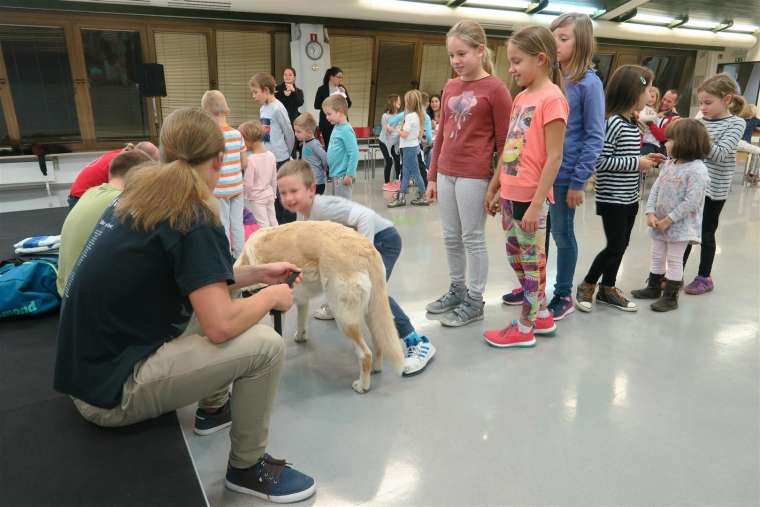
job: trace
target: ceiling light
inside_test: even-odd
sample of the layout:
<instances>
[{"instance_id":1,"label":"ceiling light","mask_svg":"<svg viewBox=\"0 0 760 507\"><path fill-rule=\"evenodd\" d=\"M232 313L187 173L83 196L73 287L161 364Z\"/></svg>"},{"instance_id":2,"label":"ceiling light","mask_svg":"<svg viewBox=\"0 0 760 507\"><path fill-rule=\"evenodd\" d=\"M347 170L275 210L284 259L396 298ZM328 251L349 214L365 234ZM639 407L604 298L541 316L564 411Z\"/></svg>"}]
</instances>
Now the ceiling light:
<instances>
[{"instance_id":1,"label":"ceiling light","mask_svg":"<svg viewBox=\"0 0 760 507\"><path fill-rule=\"evenodd\" d=\"M566 4L560 3L550 2L548 7L545 9L547 12L560 13L578 13L585 14L590 16L596 14L599 9L593 6L583 5Z\"/></svg>"},{"instance_id":2,"label":"ceiling light","mask_svg":"<svg viewBox=\"0 0 760 507\"><path fill-rule=\"evenodd\" d=\"M675 18L674 18L672 22L667 25L667 27L672 29L675 28L679 27L685 24L689 21L689 19L688 15L682 15Z\"/></svg>"},{"instance_id":3,"label":"ceiling light","mask_svg":"<svg viewBox=\"0 0 760 507\"><path fill-rule=\"evenodd\" d=\"M720 24L716 21L704 20L695 19L691 19L683 25L684 28L701 29L706 30L710 30L716 27L716 26Z\"/></svg>"},{"instance_id":4,"label":"ceiling light","mask_svg":"<svg viewBox=\"0 0 760 507\"><path fill-rule=\"evenodd\" d=\"M621 23L629 21L636 17L638 13L636 8L633 9L618 16L612 19L612 21Z\"/></svg>"},{"instance_id":5,"label":"ceiling light","mask_svg":"<svg viewBox=\"0 0 760 507\"><path fill-rule=\"evenodd\" d=\"M644 13L637 13L634 17L629 20L630 22L637 23L659 25L668 25L674 21L673 17L666 16L654 14Z\"/></svg>"},{"instance_id":6,"label":"ceiling light","mask_svg":"<svg viewBox=\"0 0 760 507\"><path fill-rule=\"evenodd\" d=\"M726 31L732 32L747 33L751 34L757 31L760 27L754 25L735 23Z\"/></svg>"},{"instance_id":7,"label":"ceiling light","mask_svg":"<svg viewBox=\"0 0 760 507\"><path fill-rule=\"evenodd\" d=\"M532 1L525 11L528 14L534 14L543 11L548 5L548 0L535 0L537 1Z\"/></svg>"},{"instance_id":8,"label":"ceiling light","mask_svg":"<svg viewBox=\"0 0 760 507\"><path fill-rule=\"evenodd\" d=\"M468 0L466 5L470 7L499 8L503 9L524 10L531 4L531 0Z\"/></svg>"}]
</instances>

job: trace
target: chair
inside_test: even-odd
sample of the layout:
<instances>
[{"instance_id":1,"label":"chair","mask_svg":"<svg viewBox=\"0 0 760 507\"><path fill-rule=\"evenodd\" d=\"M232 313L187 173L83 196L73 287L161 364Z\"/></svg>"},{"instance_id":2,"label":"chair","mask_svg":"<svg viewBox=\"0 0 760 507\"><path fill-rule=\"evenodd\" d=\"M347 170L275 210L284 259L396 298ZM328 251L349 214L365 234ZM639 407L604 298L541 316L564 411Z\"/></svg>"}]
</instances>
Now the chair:
<instances>
[{"instance_id":1,"label":"chair","mask_svg":"<svg viewBox=\"0 0 760 507\"><path fill-rule=\"evenodd\" d=\"M364 154L365 159L365 179L369 179L370 176L366 168L366 164L371 157L372 162L371 169L371 177L374 179L376 163L376 153L379 148L379 144L373 142L375 139L371 127L353 127L359 146L359 152Z\"/></svg>"}]
</instances>

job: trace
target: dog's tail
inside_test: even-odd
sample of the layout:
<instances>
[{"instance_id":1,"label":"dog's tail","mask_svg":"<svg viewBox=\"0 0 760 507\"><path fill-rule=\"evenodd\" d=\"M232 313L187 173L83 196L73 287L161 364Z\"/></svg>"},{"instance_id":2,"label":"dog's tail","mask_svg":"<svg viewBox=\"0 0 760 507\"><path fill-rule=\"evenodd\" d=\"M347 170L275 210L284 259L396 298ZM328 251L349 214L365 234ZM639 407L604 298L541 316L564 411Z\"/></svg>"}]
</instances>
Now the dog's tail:
<instances>
[{"instance_id":1,"label":"dog's tail","mask_svg":"<svg viewBox=\"0 0 760 507\"><path fill-rule=\"evenodd\" d=\"M404 350L396 328L388 300L386 289L385 272L380 255L378 254L370 260L369 272L370 280L372 284L368 308L367 323L375 344L391 363L399 375L403 373L404 361Z\"/></svg>"}]
</instances>

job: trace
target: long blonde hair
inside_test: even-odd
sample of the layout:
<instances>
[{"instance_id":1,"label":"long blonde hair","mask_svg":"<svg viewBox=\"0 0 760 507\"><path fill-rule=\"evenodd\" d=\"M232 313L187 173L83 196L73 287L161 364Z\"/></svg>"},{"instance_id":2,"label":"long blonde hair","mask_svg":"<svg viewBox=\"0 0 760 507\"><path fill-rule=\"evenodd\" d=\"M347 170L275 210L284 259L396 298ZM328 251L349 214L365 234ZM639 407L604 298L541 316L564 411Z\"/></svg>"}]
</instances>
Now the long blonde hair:
<instances>
[{"instance_id":1,"label":"long blonde hair","mask_svg":"<svg viewBox=\"0 0 760 507\"><path fill-rule=\"evenodd\" d=\"M565 13L552 21L549 28L551 32L558 28L573 24L573 31L575 42L572 56L568 65L568 68L564 69L568 79L576 83L583 79L587 71L593 67L593 63L592 58L595 51L595 41L593 31L593 25L591 19L588 15L577 13Z\"/></svg>"},{"instance_id":2,"label":"long blonde hair","mask_svg":"<svg viewBox=\"0 0 760 507\"><path fill-rule=\"evenodd\" d=\"M526 27L520 30L510 38L508 43L513 45L526 54L532 56L536 56L541 53L545 53L547 66L547 73L553 83L562 89L563 88L561 71L557 59L557 53L556 44L552 34L548 29L542 26L535 25Z\"/></svg>"},{"instance_id":3,"label":"long blonde hair","mask_svg":"<svg viewBox=\"0 0 760 507\"><path fill-rule=\"evenodd\" d=\"M472 48L478 48L482 45L484 49L483 55L481 59L481 64L484 70L489 74L494 75L493 62L491 52L487 45L487 41L485 32L481 25L477 22L472 20L462 20L455 24L447 33L447 38L452 37L456 37Z\"/></svg>"},{"instance_id":4,"label":"long blonde hair","mask_svg":"<svg viewBox=\"0 0 760 507\"><path fill-rule=\"evenodd\" d=\"M745 107L746 101L740 94L739 88L735 80L727 74L721 73L713 76L704 81L697 90L697 92L704 92L722 99L727 95L731 95L732 99L728 106L729 112L734 115L740 114Z\"/></svg>"},{"instance_id":5,"label":"long blonde hair","mask_svg":"<svg viewBox=\"0 0 760 507\"><path fill-rule=\"evenodd\" d=\"M424 123L425 115L423 107L423 101L421 92L415 89L407 91L404 96L404 107L405 113L416 113L419 119L421 132L424 128L425 122Z\"/></svg>"},{"instance_id":6,"label":"long blonde hair","mask_svg":"<svg viewBox=\"0 0 760 507\"><path fill-rule=\"evenodd\" d=\"M161 163L155 163L129 173L116 213L119 219L131 218L132 226L138 230L150 231L166 220L173 229L185 233L198 222L219 224L219 220L210 203L212 192L196 166L209 161L224 151L225 146L223 134L211 117L198 109L184 108L173 112L164 121L160 134Z\"/></svg>"}]
</instances>

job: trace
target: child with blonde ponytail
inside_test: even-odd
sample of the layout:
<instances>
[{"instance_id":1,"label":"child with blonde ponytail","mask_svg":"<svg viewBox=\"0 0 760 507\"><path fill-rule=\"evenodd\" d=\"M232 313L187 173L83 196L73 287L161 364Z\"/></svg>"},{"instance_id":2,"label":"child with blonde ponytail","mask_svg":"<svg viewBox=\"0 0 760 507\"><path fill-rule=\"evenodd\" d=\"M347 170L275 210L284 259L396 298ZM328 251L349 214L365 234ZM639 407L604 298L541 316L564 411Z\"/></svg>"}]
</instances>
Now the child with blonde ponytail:
<instances>
[{"instance_id":1,"label":"child with blonde ponytail","mask_svg":"<svg viewBox=\"0 0 760 507\"><path fill-rule=\"evenodd\" d=\"M533 347L536 343L535 334L552 334L556 328L552 315L548 310L545 293L546 273L545 237L548 202L553 202L552 188L562 160L564 136L570 108L562 90L562 78L557 60L557 49L551 32L545 27L529 26L516 33L508 42L508 55L511 73L517 85L524 88L514 100L508 134L498 170L491 180L484 201L484 210L493 215L500 210L509 261L516 274L523 293L522 312L520 318L500 330L490 330L483 333L488 344L497 347Z\"/></svg>"},{"instance_id":2,"label":"child with blonde ponytail","mask_svg":"<svg viewBox=\"0 0 760 507\"><path fill-rule=\"evenodd\" d=\"M482 204L493 172L493 150L500 154L504 145L512 100L503 82L492 74L493 68L483 28L476 21L464 20L453 26L447 34L447 47L451 65L458 77L447 82L441 101L441 117L428 173L427 200L438 198L443 236L447 254L450 282L449 291L425 307L431 314L447 314L441 321L443 326L457 327L483 319L483 298L488 272L488 259L485 237L486 212Z\"/></svg>"}]
</instances>

